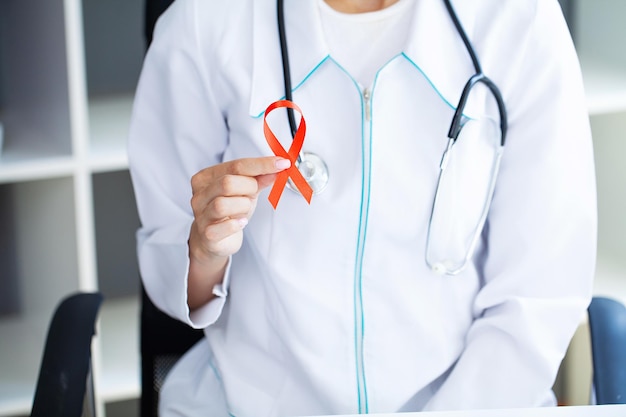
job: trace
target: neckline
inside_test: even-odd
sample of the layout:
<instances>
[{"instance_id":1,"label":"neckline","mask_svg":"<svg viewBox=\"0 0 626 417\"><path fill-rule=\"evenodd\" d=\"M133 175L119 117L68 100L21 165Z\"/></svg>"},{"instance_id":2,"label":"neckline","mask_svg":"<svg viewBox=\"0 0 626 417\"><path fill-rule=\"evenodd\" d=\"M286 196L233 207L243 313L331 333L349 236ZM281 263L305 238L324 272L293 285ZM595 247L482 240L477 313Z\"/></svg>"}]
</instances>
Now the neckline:
<instances>
[{"instance_id":1,"label":"neckline","mask_svg":"<svg viewBox=\"0 0 626 417\"><path fill-rule=\"evenodd\" d=\"M409 7L413 0L399 0L395 3L389 6L379 10L370 12L354 13L348 13L339 11L333 8L323 0L318 0L320 11L335 18L354 21L372 21L384 19L402 12Z\"/></svg>"}]
</instances>

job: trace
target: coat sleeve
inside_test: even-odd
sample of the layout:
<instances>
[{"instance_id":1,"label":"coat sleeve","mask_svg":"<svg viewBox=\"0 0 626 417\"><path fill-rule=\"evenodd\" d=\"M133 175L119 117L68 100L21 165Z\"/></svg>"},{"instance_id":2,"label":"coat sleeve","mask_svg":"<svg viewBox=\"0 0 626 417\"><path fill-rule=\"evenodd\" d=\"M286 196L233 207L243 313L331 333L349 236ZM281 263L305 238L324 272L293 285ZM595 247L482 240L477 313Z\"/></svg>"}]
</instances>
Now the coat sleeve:
<instances>
[{"instance_id":1,"label":"coat sleeve","mask_svg":"<svg viewBox=\"0 0 626 417\"><path fill-rule=\"evenodd\" d=\"M219 296L190 315L187 303L188 239L193 217L190 202L192 194L190 182L192 175L204 168L221 162L228 139L228 130L213 87L215 75L203 66L197 34L197 17L194 0L175 1L160 19L156 27L154 39L146 56L136 93L129 134L128 152L130 169L142 228L137 233L137 248L141 278L151 300L162 310L171 316L198 328L205 327L217 319L221 311L228 288L228 270L223 282L213 290Z\"/></svg>"},{"instance_id":2,"label":"coat sleeve","mask_svg":"<svg viewBox=\"0 0 626 417\"><path fill-rule=\"evenodd\" d=\"M595 266L597 217L592 142L579 63L557 1L536 1L534 21L525 38L525 50L513 81L497 81L507 86L505 96L509 117L509 133L496 190L484 234L486 249L480 261L483 284L474 301L475 320L467 333L463 352L436 393L426 406L427 410L530 407L553 403L552 387L560 364L573 334L582 320L591 297ZM508 39L510 46L520 39Z\"/></svg>"}]
</instances>

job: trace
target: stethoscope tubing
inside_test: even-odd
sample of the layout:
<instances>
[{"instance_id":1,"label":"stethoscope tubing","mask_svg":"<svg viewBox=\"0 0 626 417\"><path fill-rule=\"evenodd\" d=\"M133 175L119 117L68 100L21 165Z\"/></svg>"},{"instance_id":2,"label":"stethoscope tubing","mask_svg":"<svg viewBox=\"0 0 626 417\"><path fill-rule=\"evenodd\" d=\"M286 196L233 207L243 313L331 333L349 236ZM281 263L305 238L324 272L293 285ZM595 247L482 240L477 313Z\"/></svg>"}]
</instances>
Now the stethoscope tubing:
<instances>
[{"instance_id":1,"label":"stethoscope tubing","mask_svg":"<svg viewBox=\"0 0 626 417\"><path fill-rule=\"evenodd\" d=\"M489 185L478 222L472 233L472 237L464 257L460 265L450 266L443 265L445 260L437 262L431 262L429 254L430 252L431 230L435 213L435 204L438 200L440 196L442 178L450 160L455 139L449 138L447 147L442 157L435 195L429 218L427 234L425 261L429 268L439 274L457 275L465 269L472 258L490 209L491 203L494 193L504 148L503 144L497 147L491 171Z\"/></svg>"},{"instance_id":2,"label":"stethoscope tubing","mask_svg":"<svg viewBox=\"0 0 626 417\"><path fill-rule=\"evenodd\" d=\"M285 25L283 0L277 0L277 13L278 23L279 41L280 43L284 85L285 97L286 100L293 101L292 93L291 74ZM287 111L290 128L292 136L295 136L297 129L294 113L292 109L288 108ZM302 161L302 152L300 152L297 159L298 166Z\"/></svg>"},{"instance_id":3,"label":"stethoscope tubing","mask_svg":"<svg viewBox=\"0 0 626 417\"><path fill-rule=\"evenodd\" d=\"M507 134L508 126L506 107L501 92L495 83L483 73L481 65L476 52L465 31L452 5L450 0L443 0L449 15L472 61L475 72L466 83L464 87L453 117L448 133L448 143L441 160L438 180L429 221L426 243L425 261L430 268L435 271L439 270L449 275L455 275L463 271L472 258L479 238L487 218L493 196ZM437 201L440 194L440 187L444 173L454 145L463 126L464 118L463 113L472 89L479 83L484 84L491 92L496 101L500 118L500 143L497 147L486 198L480 215L464 258L459 265L447 267L439 262L432 263L429 258L431 238L431 229ZM292 95L291 75L284 15L284 0L277 0L277 8L278 28L282 63L285 99L293 102ZM296 134L297 128L293 109L287 108L288 119L292 136ZM306 152L300 152L297 159L297 167L303 162ZM329 179L327 169L324 163L325 182ZM317 158L322 159L313 154Z\"/></svg>"},{"instance_id":4,"label":"stethoscope tubing","mask_svg":"<svg viewBox=\"0 0 626 417\"><path fill-rule=\"evenodd\" d=\"M496 100L500 117L501 142L501 146L505 145L508 124L506 108L500 90L494 82L484 74L476 52L453 7L450 0L443 0L449 15L472 61L476 73L468 80L463 90L450 127L448 137L456 140L462 127L463 112L471 91L474 86L479 83L485 84L491 91Z\"/></svg>"},{"instance_id":5,"label":"stethoscope tubing","mask_svg":"<svg viewBox=\"0 0 626 417\"><path fill-rule=\"evenodd\" d=\"M491 206L507 135L508 123L506 108L501 92L495 83L483 73L481 65L476 52L465 31L452 5L450 0L443 0L449 15L472 61L476 73L467 81L464 87L453 117L448 134L449 141L442 157L437 185L429 220L426 243L425 261L430 268L437 273L444 273L448 275L457 275L463 271L471 261ZM499 124L501 135L492 166L489 185L479 219L474 229L464 257L459 265L443 265L444 260L437 262L430 262L431 231L437 202L440 196L442 178L447 167L454 145L463 126L463 113L473 87L480 83L484 84L491 92L496 101L500 118Z\"/></svg>"},{"instance_id":6,"label":"stethoscope tubing","mask_svg":"<svg viewBox=\"0 0 626 417\"><path fill-rule=\"evenodd\" d=\"M451 0L443 0L449 15L458 33L461 38L473 64L476 73L471 77L465 85L449 130L448 137L456 140L462 127L463 111L472 89L476 84L481 83L485 84L491 91L496 100L500 116L501 146L505 145L508 126L507 114L505 105L498 87L491 79L484 75L478 56L463 27L450 1ZM284 15L284 0L277 0L277 13L279 38L281 53L285 99L293 102L292 93L291 74ZM288 119L292 135L294 135L297 129L294 113L292 109L287 109ZM298 164L302 162L302 154L298 154Z\"/></svg>"},{"instance_id":7,"label":"stethoscope tubing","mask_svg":"<svg viewBox=\"0 0 626 417\"><path fill-rule=\"evenodd\" d=\"M463 112L472 89L476 84L481 83L486 85L491 90L492 94L496 101L500 117L500 132L501 130L500 144L501 148L505 146L508 124L506 108L501 94L498 88L493 81L481 73L477 73L470 78L465 85L457 107L448 133L448 138L456 140L462 128Z\"/></svg>"}]
</instances>

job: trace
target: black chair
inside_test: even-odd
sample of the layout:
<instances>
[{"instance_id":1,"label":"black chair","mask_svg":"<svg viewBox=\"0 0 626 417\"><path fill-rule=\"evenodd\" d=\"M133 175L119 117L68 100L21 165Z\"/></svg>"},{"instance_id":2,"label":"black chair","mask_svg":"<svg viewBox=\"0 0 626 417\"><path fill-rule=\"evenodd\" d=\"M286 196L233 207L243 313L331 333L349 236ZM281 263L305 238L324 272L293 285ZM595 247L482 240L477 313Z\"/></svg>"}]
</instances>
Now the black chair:
<instances>
[{"instance_id":1,"label":"black chair","mask_svg":"<svg viewBox=\"0 0 626 417\"><path fill-rule=\"evenodd\" d=\"M103 297L100 293L75 293L63 299L56 308L49 327L37 382L31 413L31 417L80 417L85 407L95 417L95 410L91 370L91 343L95 330L96 319Z\"/></svg>"},{"instance_id":2,"label":"black chair","mask_svg":"<svg viewBox=\"0 0 626 417\"><path fill-rule=\"evenodd\" d=\"M593 387L596 404L626 404L626 307L621 303L613 299L604 297L594 297L588 309L592 356L593 380Z\"/></svg>"},{"instance_id":3,"label":"black chair","mask_svg":"<svg viewBox=\"0 0 626 417\"><path fill-rule=\"evenodd\" d=\"M141 371L142 379L140 409L141 417L156 417L158 413L159 394L163 381L172 367L181 356L191 347L204 336L203 331L193 329L185 324L170 317L158 309L151 301L142 286L140 328Z\"/></svg>"}]
</instances>

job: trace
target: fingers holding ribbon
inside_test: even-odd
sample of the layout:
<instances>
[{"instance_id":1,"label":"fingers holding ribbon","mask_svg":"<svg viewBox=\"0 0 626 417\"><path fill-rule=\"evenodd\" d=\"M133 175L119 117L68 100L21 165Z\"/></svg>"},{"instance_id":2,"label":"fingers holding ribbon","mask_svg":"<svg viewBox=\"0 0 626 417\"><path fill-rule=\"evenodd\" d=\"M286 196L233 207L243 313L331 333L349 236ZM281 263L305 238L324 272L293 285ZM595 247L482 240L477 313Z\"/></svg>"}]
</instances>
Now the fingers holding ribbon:
<instances>
[{"instance_id":1,"label":"fingers holding ribbon","mask_svg":"<svg viewBox=\"0 0 626 417\"><path fill-rule=\"evenodd\" d=\"M250 158L234 160L203 169L194 175L191 180L192 193L191 204L194 215L194 221L190 239L190 245L196 254L215 255L224 256L232 254L238 250L241 244L242 230L255 210L257 197L261 189L271 184L277 172L281 171L292 164L288 159L272 157Z\"/></svg>"},{"instance_id":2,"label":"fingers holding ribbon","mask_svg":"<svg viewBox=\"0 0 626 417\"><path fill-rule=\"evenodd\" d=\"M282 193L290 177L294 185L309 204L313 194L313 190L299 170L296 163L299 154L303 146L306 130L306 123L301 109L294 103L288 100L279 100L269 105L266 110L264 116L264 135L270 147L276 156L282 157L291 161L291 166L285 170L278 173L275 181L268 198L275 210L282 194ZM288 150L285 149L271 130L267 122L267 115L277 108L289 108L299 112L301 116L300 123L293 137L292 143Z\"/></svg>"}]
</instances>

